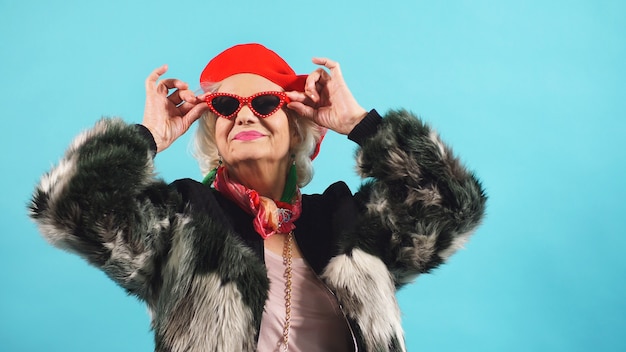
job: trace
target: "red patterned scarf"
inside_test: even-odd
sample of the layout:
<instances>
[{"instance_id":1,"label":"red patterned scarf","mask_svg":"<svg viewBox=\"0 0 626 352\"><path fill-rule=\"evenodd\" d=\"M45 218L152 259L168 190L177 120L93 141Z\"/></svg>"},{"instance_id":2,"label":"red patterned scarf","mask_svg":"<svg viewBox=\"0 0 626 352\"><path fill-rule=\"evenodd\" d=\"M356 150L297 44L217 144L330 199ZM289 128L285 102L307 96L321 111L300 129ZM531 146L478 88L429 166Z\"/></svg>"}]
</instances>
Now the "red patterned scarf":
<instances>
[{"instance_id":1,"label":"red patterned scarf","mask_svg":"<svg viewBox=\"0 0 626 352\"><path fill-rule=\"evenodd\" d=\"M301 202L302 197L299 189L297 189L291 203L287 203L273 200L269 198L259 195L257 191L248 188L230 179L226 169L220 165L215 176L214 185L215 189L234 202L240 207L254 217L253 224L256 231L264 240L276 233L288 233L295 228L294 221L300 217L302 207Z\"/></svg>"}]
</instances>

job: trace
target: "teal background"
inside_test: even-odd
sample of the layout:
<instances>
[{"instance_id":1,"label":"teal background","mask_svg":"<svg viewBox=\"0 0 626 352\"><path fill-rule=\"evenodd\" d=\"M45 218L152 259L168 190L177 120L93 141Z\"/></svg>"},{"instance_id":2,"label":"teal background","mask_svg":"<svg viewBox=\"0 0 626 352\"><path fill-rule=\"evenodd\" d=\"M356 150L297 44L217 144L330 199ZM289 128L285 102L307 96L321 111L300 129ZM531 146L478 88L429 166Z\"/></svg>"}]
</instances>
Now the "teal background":
<instances>
[{"instance_id":1,"label":"teal background","mask_svg":"<svg viewBox=\"0 0 626 352\"><path fill-rule=\"evenodd\" d=\"M212 56L233 44L258 41L279 52L300 74L313 71L312 56L327 56L340 62L347 82L361 105L384 112L400 106L416 112L432 124L482 180L490 195L487 218L468 245L446 265L399 292L409 351L626 351L626 283L625 234L626 124L626 1L397 1L119 1L66 1L0 0L0 109L2 113L0 214L4 228L0 233L0 351L151 351L153 345L146 308L80 259L49 246L26 215L26 204L39 177L57 161L74 136L103 116L121 116L129 122L141 122L144 99L144 79L152 69L166 62L171 69L166 76L180 78L195 86L201 69ZM319 192L332 182L343 178L355 190L359 183L352 159L355 146L341 135L329 134L315 163L316 176L305 192ZM188 134L156 158L160 176L169 181L182 177L201 178L188 149Z\"/></svg>"}]
</instances>

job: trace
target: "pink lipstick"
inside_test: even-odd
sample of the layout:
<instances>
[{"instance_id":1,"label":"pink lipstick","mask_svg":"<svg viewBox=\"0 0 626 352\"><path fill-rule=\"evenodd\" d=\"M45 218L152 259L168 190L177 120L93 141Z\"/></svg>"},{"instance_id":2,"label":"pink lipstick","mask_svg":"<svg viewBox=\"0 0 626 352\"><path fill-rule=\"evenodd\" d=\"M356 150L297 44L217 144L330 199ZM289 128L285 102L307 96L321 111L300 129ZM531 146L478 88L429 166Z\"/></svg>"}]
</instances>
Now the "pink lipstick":
<instances>
[{"instance_id":1,"label":"pink lipstick","mask_svg":"<svg viewBox=\"0 0 626 352\"><path fill-rule=\"evenodd\" d=\"M234 138L234 140L249 141L264 137L264 134L261 133L256 131L244 131L237 133Z\"/></svg>"}]
</instances>

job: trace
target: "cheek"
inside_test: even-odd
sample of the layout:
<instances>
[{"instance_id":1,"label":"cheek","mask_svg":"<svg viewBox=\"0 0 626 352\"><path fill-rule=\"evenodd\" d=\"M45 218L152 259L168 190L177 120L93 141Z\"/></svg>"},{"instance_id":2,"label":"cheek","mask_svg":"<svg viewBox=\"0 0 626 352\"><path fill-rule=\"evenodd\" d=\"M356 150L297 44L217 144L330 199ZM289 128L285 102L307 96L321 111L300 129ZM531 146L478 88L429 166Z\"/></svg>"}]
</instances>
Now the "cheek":
<instances>
[{"instance_id":1,"label":"cheek","mask_svg":"<svg viewBox=\"0 0 626 352\"><path fill-rule=\"evenodd\" d=\"M229 134L231 129L231 125L230 121L223 119L218 118L216 122L215 129L215 139L217 147L219 152L224 152L224 149L227 144Z\"/></svg>"},{"instance_id":2,"label":"cheek","mask_svg":"<svg viewBox=\"0 0 626 352\"><path fill-rule=\"evenodd\" d=\"M215 129L215 138L218 143L227 139L230 129L230 121L228 121L224 119L218 118L216 122Z\"/></svg>"},{"instance_id":3,"label":"cheek","mask_svg":"<svg viewBox=\"0 0 626 352\"><path fill-rule=\"evenodd\" d=\"M289 123L288 118L285 114L279 118L272 120L272 130L275 131L275 134L280 136L283 141L290 145L293 144L293 139L294 132Z\"/></svg>"}]
</instances>

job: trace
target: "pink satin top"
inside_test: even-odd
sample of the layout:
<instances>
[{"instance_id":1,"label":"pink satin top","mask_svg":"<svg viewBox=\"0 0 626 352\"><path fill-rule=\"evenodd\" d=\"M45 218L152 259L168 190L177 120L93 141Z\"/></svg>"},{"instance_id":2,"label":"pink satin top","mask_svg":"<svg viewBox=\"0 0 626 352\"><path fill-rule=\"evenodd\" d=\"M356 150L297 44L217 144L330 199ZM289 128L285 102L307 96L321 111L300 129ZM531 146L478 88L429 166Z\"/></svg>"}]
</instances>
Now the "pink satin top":
<instances>
[{"instance_id":1,"label":"pink satin top","mask_svg":"<svg viewBox=\"0 0 626 352\"><path fill-rule=\"evenodd\" d=\"M335 297L317 276L302 258L292 258L292 264L291 325L290 329L288 351L293 352L303 351L310 352L338 352L355 351L354 344L347 321L342 312ZM265 260L270 282L270 288L269 297L263 314L257 351L262 352L284 351L279 344L282 340L285 317L285 284L283 260L281 256L265 249Z\"/></svg>"}]
</instances>

